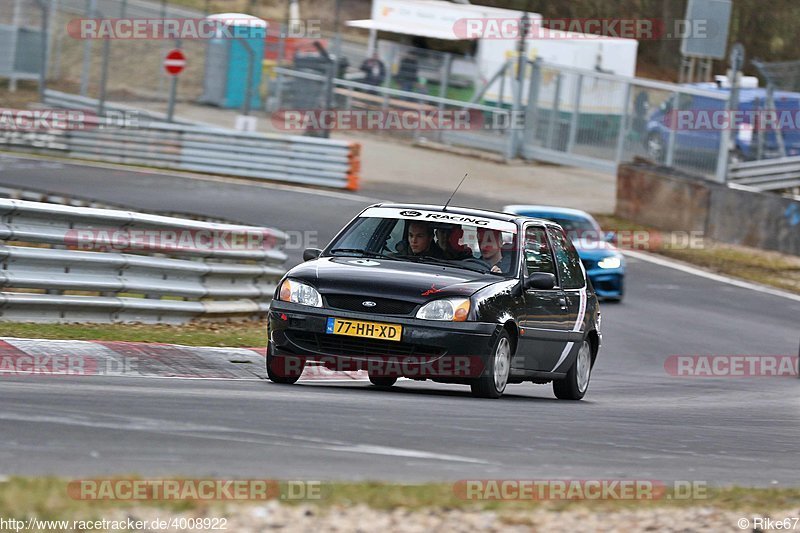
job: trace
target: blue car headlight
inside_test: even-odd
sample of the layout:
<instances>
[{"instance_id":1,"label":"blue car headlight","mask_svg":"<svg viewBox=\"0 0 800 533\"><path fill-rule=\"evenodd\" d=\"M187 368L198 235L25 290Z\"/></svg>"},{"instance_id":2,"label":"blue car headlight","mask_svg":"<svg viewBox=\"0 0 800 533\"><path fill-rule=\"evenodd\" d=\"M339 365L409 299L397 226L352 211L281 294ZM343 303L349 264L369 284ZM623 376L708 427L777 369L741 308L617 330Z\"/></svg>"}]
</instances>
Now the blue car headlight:
<instances>
[{"instance_id":1,"label":"blue car headlight","mask_svg":"<svg viewBox=\"0 0 800 533\"><path fill-rule=\"evenodd\" d=\"M608 256L599 261L597 264L598 267L604 269L616 269L621 267L622 263L622 258L618 256Z\"/></svg>"}]
</instances>

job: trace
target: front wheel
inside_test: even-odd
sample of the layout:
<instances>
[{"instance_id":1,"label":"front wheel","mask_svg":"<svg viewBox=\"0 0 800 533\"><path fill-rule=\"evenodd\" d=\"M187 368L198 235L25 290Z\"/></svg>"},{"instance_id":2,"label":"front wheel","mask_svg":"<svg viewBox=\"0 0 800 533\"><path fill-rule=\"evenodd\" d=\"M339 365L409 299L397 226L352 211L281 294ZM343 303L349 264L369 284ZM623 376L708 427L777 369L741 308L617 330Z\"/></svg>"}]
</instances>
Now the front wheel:
<instances>
[{"instance_id":1,"label":"front wheel","mask_svg":"<svg viewBox=\"0 0 800 533\"><path fill-rule=\"evenodd\" d=\"M391 377L377 376L369 375L369 381L375 386L383 388L387 388L392 387L396 383L397 379L396 377Z\"/></svg>"},{"instance_id":2,"label":"front wheel","mask_svg":"<svg viewBox=\"0 0 800 533\"><path fill-rule=\"evenodd\" d=\"M592 361L591 348L590 344L588 340L584 340L579 349L576 360L568 372L564 379L554 381L553 386L554 392L557 398L563 400L581 400L584 396L588 388L590 377Z\"/></svg>"},{"instance_id":3,"label":"front wheel","mask_svg":"<svg viewBox=\"0 0 800 533\"><path fill-rule=\"evenodd\" d=\"M471 383L471 389L473 396L483 398L490 398L495 399L501 397L507 385L510 372L512 355L510 339L508 333L504 330L502 330L496 341L492 352L492 356L488 358L487 368L485 368L482 376Z\"/></svg>"},{"instance_id":4,"label":"front wheel","mask_svg":"<svg viewBox=\"0 0 800 533\"><path fill-rule=\"evenodd\" d=\"M302 375L305 364L305 359L296 357L276 356L272 354L271 343L268 342L266 358L266 370L268 378L273 382L279 384L293 384L297 382Z\"/></svg>"}]
</instances>

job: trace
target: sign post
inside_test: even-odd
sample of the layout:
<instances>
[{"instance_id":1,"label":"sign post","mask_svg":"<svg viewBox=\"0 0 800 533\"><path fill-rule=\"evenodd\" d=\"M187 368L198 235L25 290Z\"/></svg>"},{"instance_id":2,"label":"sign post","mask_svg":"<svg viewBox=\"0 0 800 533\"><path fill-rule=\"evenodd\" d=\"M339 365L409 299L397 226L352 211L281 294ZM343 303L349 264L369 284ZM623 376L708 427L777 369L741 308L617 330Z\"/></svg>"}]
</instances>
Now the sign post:
<instances>
[{"instance_id":1,"label":"sign post","mask_svg":"<svg viewBox=\"0 0 800 533\"><path fill-rule=\"evenodd\" d=\"M180 49L173 49L166 54L163 65L166 72L172 77L169 98L167 117L167 122L173 122L174 111L177 89L177 82L178 76L184 69L186 65L186 59L183 53Z\"/></svg>"}]
</instances>

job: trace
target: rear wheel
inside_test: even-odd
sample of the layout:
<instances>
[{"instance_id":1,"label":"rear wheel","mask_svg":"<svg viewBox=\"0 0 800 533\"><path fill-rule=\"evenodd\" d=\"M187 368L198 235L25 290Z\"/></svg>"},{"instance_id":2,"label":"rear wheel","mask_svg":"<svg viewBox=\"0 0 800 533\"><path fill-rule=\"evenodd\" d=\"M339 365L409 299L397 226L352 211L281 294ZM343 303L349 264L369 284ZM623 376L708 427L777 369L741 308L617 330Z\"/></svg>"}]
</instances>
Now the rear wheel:
<instances>
[{"instance_id":1,"label":"rear wheel","mask_svg":"<svg viewBox=\"0 0 800 533\"><path fill-rule=\"evenodd\" d=\"M266 358L266 370L268 378L274 383L283 384L292 384L296 383L302 374L305 364L305 359L300 357L276 356L272 354L272 344L268 342Z\"/></svg>"},{"instance_id":2,"label":"rear wheel","mask_svg":"<svg viewBox=\"0 0 800 533\"><path fill-rule=\"evenodd\" d=\"M588 340L584 340L579 349L577 358L564 379L554 381L553 384L554 393L558 399L567 400L581 400L587 391L590 378L592 359L591 346Z\"/></svg>"},{"instance_id":3,"label":"rear wheel","mask_svg":"<svg viewBox=\"0 0 800 533\"><path fill-rule=\"evenodd\" d=\"M488 358L487 366L484 370L483 375L472 382L471 387L472 394L476 397L497 399L502 395L508 382L510 372L512 355L510 339L508 333L504 330L502 330L496 341L492 352L492 356Z\"/></svg>"}]
</instances>

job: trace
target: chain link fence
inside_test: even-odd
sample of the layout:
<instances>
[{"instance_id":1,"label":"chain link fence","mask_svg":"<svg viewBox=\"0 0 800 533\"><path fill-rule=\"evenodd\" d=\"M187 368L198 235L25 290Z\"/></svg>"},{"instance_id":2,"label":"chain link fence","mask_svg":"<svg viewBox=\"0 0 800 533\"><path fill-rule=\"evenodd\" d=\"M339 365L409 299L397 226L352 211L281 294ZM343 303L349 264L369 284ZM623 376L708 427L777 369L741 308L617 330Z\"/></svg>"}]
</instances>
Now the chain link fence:
<instances>
[{"instance_id":1,"label":"chain link fence","mask_svg":"<svg viewBox=\"0 0 800 533\"><path fill-rule=\"evenodd\" d=\"M614 172L619 163L642 157L718 181L725 181L729 152L735 156L735 134L725 129L683 129L674 120L677 114L726 111L730 92L708 87L677 85L527 60L521 76L517 75L517 59L509 59L498 82L503 96L487 98L473 57L429 50L387 40L376 41L376 63L366 41L323 33L308 39L282 42L280 23L271 25L256 58L259 71L265 74L256 91L262 97L253 108L274 130L286 130L285 110L368 112L446 116L467 113L469 127L366 127L380 134L442 143L494 152L506 158L520 157ZM165 3L130 0L0 0L0 42L24 51L29 64L13 66L9 57L0 58L0 74L14 68L37 73L35 46L40 42L45 13L50 17L48 80L52 88L95 98L102 96L104 79L106 100L152 111L166 111L171 80L162 67L167 50L180 46L188 60L178 80L178 102L210 104L204 90L216 64L210 39L186 39L181 42L157 39L82 39L75 36L74 25L83 19L202 19L206 13ZM779 88L795 88L800 82L795 64L768 65ZM289 132L326 136L326 127L314 126L297 128L296 123ZM338 48L341 58L333 57Z\"/></svg>"}]
</instances>

